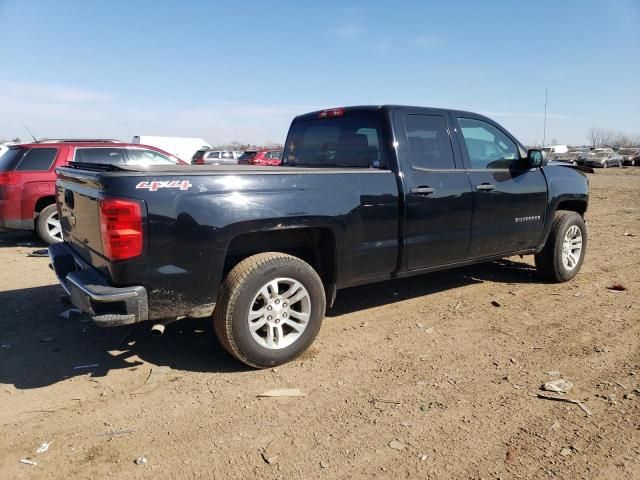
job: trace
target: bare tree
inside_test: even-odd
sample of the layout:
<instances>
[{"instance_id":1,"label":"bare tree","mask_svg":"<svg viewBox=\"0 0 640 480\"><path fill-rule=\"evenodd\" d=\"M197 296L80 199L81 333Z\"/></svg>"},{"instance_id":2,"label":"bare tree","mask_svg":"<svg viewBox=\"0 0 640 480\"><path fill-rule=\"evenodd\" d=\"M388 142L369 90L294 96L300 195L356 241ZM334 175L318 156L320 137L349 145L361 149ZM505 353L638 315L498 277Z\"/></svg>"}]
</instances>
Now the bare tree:
<instances>
[{"instance_id":1,"label":"bare tree","mask_svg":"<svg viewBox=\"0 0 640 480\"><path fill-rule=\"evenodd\" d=\"M587 138L589 142L592 147L601 147L605 145L609 145L612 139L612 134L609 130L602 128L594 126L588 131Z\"/></svg>"}]
</instances>

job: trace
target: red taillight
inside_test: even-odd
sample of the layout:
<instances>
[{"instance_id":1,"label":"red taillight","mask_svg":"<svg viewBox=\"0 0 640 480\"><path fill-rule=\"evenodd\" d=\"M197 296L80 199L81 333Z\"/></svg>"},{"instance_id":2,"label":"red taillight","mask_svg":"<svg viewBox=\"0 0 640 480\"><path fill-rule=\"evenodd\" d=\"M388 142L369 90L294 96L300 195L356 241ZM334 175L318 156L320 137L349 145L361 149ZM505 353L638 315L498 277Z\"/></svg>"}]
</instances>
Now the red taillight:
<instances>
[{"instance_id":1,"label":"red taillight","mask_svg":"<svg viewBox=\"0 0 640 480\"><path fill-rule=\"evenodd\" d=\"M332 108L334 109L329 109L321 111L318 115L318 118L323 118L340 117L344 115L344 108Z\"/></svg>"},{"instance_id":2,"label":"red taillight","mask_svg":"<svg viewBox=\"0 0 640 480\"><path fill-rule=\"evenodd\" d=\"M19 183L20 179L20 173L12 172L0 172L0 185L15 185Z\"/></svg>"},{"instance_id":3,"label":"red taillight","mask_svg":"<svg viewBox=\"0 0 640 480\"><path fill-rule=\"evenodd\" d=\"M195 159L195 164L199 165L203 165L205 164L204 159L204 157L199 157Z\"/></svg>"},{"instance_id":4,"label":"red taillight","mask_svg":"<svg viewBox=\"0 0 640 480\"><path fill-rule=\"evenodd\" d=\"M99 210L100 228L104 255L111 260L121 260L138 256L143 252L143 236L141 207L139 203L127 200L106 198L99 201Z\"/></svg>"}]
</instances>

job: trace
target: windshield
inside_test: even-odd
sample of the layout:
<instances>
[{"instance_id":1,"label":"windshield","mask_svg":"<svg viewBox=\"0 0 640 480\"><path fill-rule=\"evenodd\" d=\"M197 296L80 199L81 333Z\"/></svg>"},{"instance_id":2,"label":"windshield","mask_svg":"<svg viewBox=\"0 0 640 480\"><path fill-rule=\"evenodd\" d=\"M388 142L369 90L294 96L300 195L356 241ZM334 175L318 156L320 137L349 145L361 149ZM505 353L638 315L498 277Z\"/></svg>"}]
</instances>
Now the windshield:
<instances>
[{"instance_id":1,"label":"windshield","mask_svg":"<svg viewBox=\"0 0 640 480\"><path fill-rule=\"evenodd\" d=\"M386 160L382 140L383 136L378 116L373 114L364 114L342 117L334 117L293 121L284 150L282 164L292 166L335 167L360 167L364 168L386 166Z\"/></svg>"}]
</instances>

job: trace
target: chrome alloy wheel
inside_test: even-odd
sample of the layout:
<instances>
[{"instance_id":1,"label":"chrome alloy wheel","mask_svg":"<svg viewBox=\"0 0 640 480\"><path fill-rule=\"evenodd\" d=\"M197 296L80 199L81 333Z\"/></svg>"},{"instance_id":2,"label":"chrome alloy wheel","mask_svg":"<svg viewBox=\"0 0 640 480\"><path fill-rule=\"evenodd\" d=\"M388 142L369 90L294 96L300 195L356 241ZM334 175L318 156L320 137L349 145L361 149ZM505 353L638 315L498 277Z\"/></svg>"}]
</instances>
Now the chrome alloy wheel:
<instances>
[{"instance_id":1,"label":"chrome alloy wheel","mask_svg":"<svg viewBox=\"0 0 640 480\"><path fill-rule=\"evenodd\" d=\"M57 210L49 215L46 219L46 225L47 233L53 238L58 241L63 241L62 234L61 224L60 222Z\"/></svg>"},{"instance_id":2,"label":"chrome alloy wheel","mask_svg":"<svg viewBox=\"0 0 640 480\"><path fill-rule=\"evenodd\" d=\"M582 233L579 227L573 224L567 231L563 242L562 251L562 261L565 268L570 271L576 268L580 260L582 251Z\"/></svg>"},{"instance_id":3,"label":"chrome alloy wheel","mask_svg":"<svg viewBox=\"0 0 640 480\"><path fill-rule=\"evenodd\" d=\"M290 278L276 278L262 286L252 301L247 320L252 338L262 347L273 350L286 348L298 340L306 329L311 315L311 300L307 289L299 282Z\"/></svg>"}]
</instances>

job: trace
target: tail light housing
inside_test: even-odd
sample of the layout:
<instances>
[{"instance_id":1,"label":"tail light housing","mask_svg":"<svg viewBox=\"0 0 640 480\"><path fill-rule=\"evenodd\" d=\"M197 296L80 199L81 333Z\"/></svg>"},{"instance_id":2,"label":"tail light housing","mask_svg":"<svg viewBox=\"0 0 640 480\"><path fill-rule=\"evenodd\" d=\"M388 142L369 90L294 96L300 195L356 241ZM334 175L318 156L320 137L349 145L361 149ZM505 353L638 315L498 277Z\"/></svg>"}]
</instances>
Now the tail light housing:
<instances>
[{"instance_id":1,"label":"tail light housing","mask_svg":"<svg viewBox=\"0 0 640 480\"><path fill-rule=\"evenodd\" d=\"M344 108L333 108L331 109L323 110L318 113L318 118L326 118L341 117L343 116L345 112Z\"/></svg>"},{"instance_id":2,"label":"tail light housing","mask_svg":"<svg viewBox=\"0 0 640 480\"><path fill-rule=\"evenodd\" d=\"M99 200L99 215L101 236L104 255L111 260L123 260L142 255L144 239L141 204L134 201L112 198L104 198Z\"/></svg>"},{"instance_id":3,"label":"tail light housing","mask_svg":"<svg viewBox=\"0 0 640 480\"><path fill-rule=\"evenodd\" d=\"M19 183L20 179L20 173L15 172L11 171L12 172L0 172L0 185L15 185Z\"/></svg>"},{"instance_id":4,"label":"tail light housing","mask_svg":"<svg viewBox=\"0 0 640 480\"><path fill-rule=\"evenodd\" d=\"M199 165L203 165L205 164L204 157L199 157L195 159L195 164Z\"/></svg>"}]
</instances>

